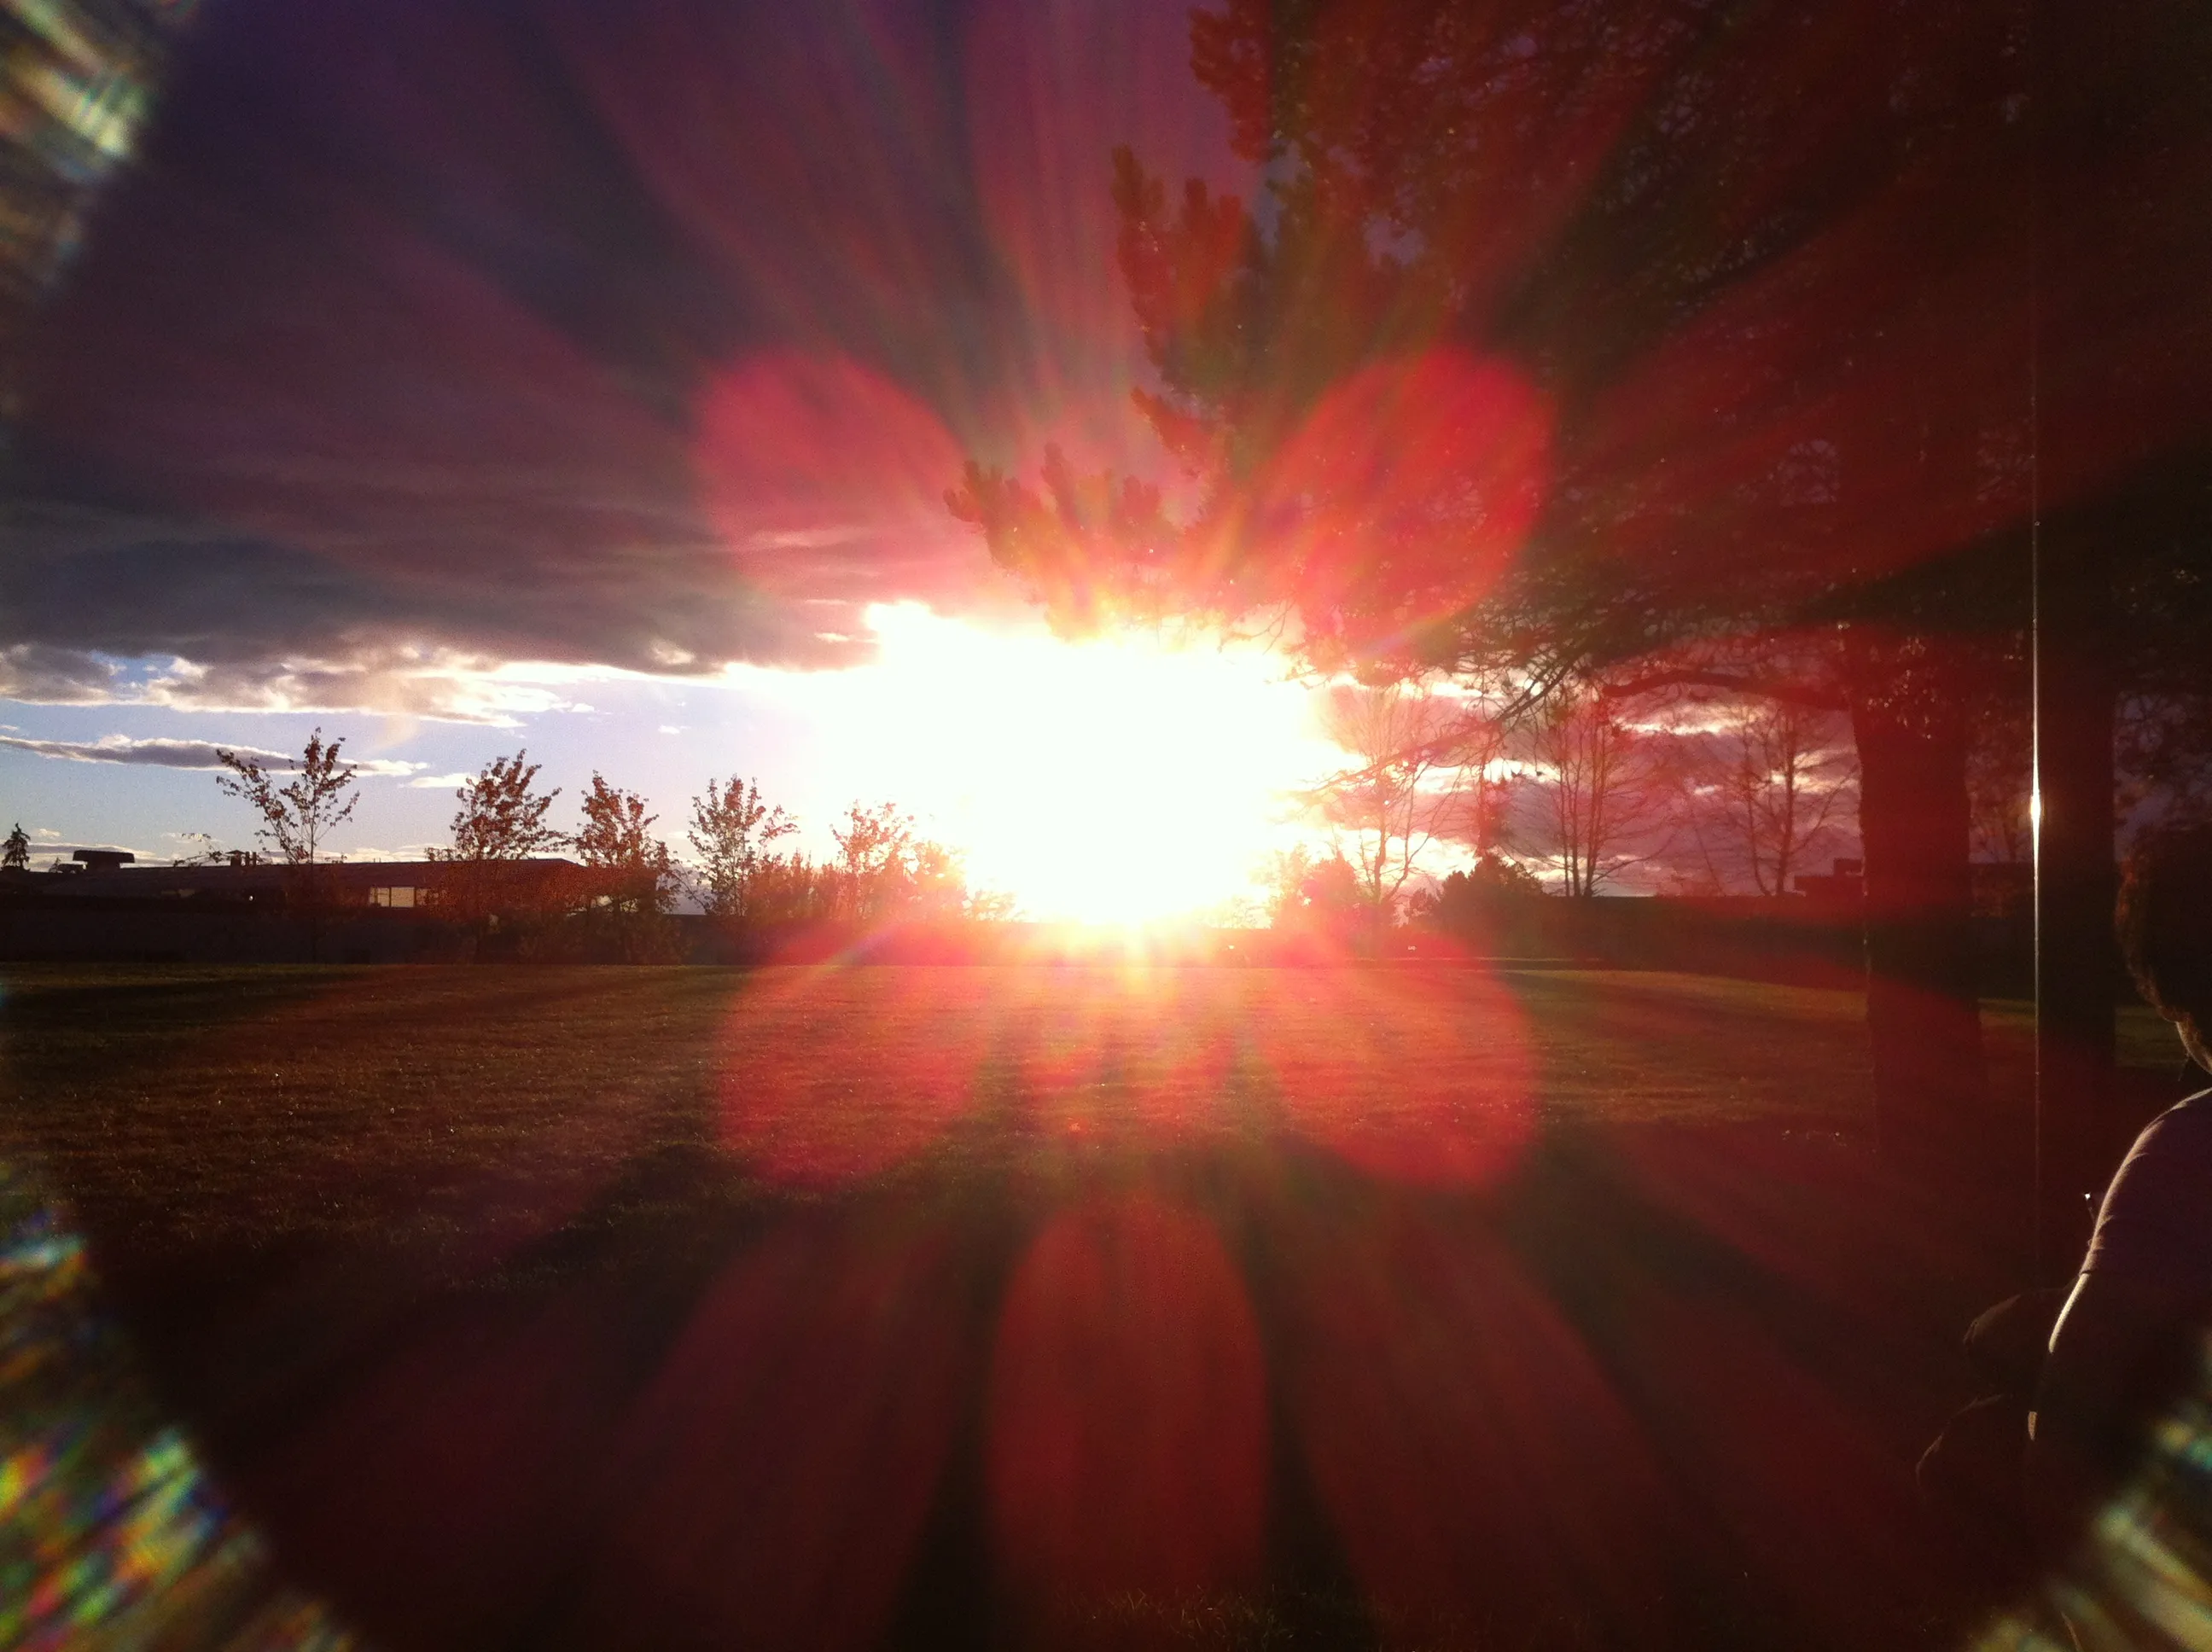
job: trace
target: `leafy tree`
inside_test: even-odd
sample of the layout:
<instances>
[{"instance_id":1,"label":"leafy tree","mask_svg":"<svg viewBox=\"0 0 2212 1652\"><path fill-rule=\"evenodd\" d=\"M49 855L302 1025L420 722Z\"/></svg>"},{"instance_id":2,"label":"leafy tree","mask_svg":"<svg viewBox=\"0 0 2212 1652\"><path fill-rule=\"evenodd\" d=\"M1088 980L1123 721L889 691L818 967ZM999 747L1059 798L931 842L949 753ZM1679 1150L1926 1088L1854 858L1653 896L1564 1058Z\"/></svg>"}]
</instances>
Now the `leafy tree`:
<instances>
[{"instance_id":1,"label":"leafy tree","mask_svg":"<svg viewBox=\"0 0 2212 1652\"><path fill-rule=\"evenodd\" d=\"M319 727L310 737L288 783L280 785L258 760L219 748L216 756L228 773L216 776L222 791L246 801L262 818L256 837L270 845L286 865L310 868L316 863L324 836L349 818L359 799L351 794L358 770L341 759L342 738L324 742Z\"/></svg>"},{"instance_id":2,"label":"leafy tree","mask_svg":"<svg viewBox=\"0 0 2212 1652\"><path fill-rule=\"evenodd\" d=\"M1270 928L1346 936L1374 911L1362 889L1358 872L1340 852L1322 857L1304 844L1270 854L1261 869L1261 880L1268 891L1267 907Z\"/></svg>"},{"instance_id":3,"label":"leafy tree","mask_svg":"<svg viewBox=\"0 0 2212 1652\"><path fill-rule=\"evenodd\" d=\"M18 822L0 844L0 869L20 871L27 869L30 850L30 840Z\"/></svg>"},{"instance_id":4,"label":"leafy tree","mask_svg":"<svg viewBox=\"0 0 2212 1652\"><path fill-rule=\"evenodd\" d=\"M533 788L541 764L526 764L526 749L509 757L495 757L455 793L461 806L453 819L450 859L475 862L515 860L540 855L563 845L563 835L545 823L546 815L560 788L539 794Z\"/></svg>"},{"instance_id":5,"label":"leafy tree","mask_svg":"<svg viewBox=\"0 0 2212 1652\"><path fill-rule=\"evenodd\" d=\"M725 789L710 778L705 795L692 798L692 823L687 838L701 859L705 909L717 917L756 916L750 898L772 843L796 831L796 824L781 807L766 804L756 782L732 775Z\"/></svg>"},{"instance_id":6,"label":"leafy tree","mask_svg":"<svg viewBox=\"0 0 2212 1652\"><path fill-rule=\"evenodd\" d=\"M583 828L569 840L586 866L596 872L594 900L619 914L658 914L665 911L674 890L673 862L666 845L651 835L650 829L656 820L640 795L611 787L595 770L590 789L582 800Z\"/></svg>"},{"instance_id":7,"label":"leafy tree","mask_svg":"<svg viewBox=\"0 0 2212 1652\"><path fill-rule=\"evenodd\" d=\"M831 828L838 853L837 870L842 884L842 905L844 914L866 922L884 916L899 903L907 873L907 858L914 841L912 819L888 802L866 808L856 801L849 806L842 823Z\"/></svg>"},{"instance_id":8,"label":"leafy tree","mask_svg":"<svg viewBox=\"0 0 2212 1652\"><path fill-rule=\"evenodd\" d=\"M494 759L454 793L460 806L453 819L451 846L430 850L430 858L441 865L435 900L453 916L472 921L495 921L501 914L514 915L531 909L558 909L572 892L560 888L560 878L534 874L524 863L565 844L562 835L545 823L545 816L559 790L541 793L533 789L540 765L526 763L526 750Z\"/></svg>"},{"instance_id":9,"label":"leafy tree","mask_svg":"<svg viewBox=\"0 0 2212 1652\"><path fill-rule=\"evenodd\" d=\"M1544 897L1542 881L1529 869L1503 855L1491 854L1480 857L1471 867L1446 874L1420 903L1420 916L1435 926L1453 933L1470 934L1479 930L1504 908Z\"/></svg>"}]
</instances>

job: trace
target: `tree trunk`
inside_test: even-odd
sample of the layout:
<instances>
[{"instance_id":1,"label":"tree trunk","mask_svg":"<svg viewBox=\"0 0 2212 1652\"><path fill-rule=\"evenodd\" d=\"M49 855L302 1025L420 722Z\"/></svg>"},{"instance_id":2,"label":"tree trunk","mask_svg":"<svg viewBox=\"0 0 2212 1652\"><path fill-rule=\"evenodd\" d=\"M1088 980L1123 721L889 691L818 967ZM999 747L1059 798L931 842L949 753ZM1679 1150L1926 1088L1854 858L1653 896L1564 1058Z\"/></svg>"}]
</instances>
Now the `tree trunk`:
<instances>
[{"instance_id":1,"label":"tree trunk","mask_svg":"<svg viewBox=\"0 0 2212 1652\"><path fill-rule=\"evenodd\" d=\"M1878 1139L1882 1157L1910 1175L1948 1187L1994 1187L2023 1168L2002 1139L1991 1114L1979 1023L1972 916L1965 722L1958 695L1911 692L1895 680L1854 686L1851 718L1861 763L1861 823L1865 863L1868 1011Z\"/></svg>"}]
</instances>

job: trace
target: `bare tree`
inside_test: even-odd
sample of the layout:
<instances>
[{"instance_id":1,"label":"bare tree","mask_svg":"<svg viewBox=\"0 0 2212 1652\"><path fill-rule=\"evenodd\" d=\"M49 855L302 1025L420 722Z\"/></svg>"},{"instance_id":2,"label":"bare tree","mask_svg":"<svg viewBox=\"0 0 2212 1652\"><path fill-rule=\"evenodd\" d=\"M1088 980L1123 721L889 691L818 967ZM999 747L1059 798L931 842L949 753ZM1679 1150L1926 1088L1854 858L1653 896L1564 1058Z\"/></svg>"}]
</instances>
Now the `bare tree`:
<instances>
[{"instance_id":1,"label":"bare tree","mask_svg":"<svg viewBox=\"0 0 2212 1652\"><path fill-rule=\"evenodd\" d=\"M1567 896L1591 896L1619 872L1658 852L1644 842L1658 822L1660 780L1654 755L1645 738L1622 721L1617 705L1593 691L1563 689L1555 694L1534 727L1532 746L1548 787L1544 804L1553 858Z\"/></svg>"},{"instance_id":2,"label":"bare tree","mask_svg":"<svg viewBox=\"0 0 2212 1652\"><path fill-rule=\"evenodd\" d=\"M1469 701L1463 708L1454 731L1454 760L1459 770L1455 791L1458 804L1449 835L1466 842L1474 853L1478 865L1498 864L1500 852L1510 847L1513 798L1525 777L1518 763L1508 761L1513 731L1507 720L1480 703Z\"/></svg>"},{"instance_id":3,"label":"bare tree","mask_svg":"<svg viewBox=\"0 0 2212 1652\"><path fill-rule=\"evenodd\" d=\"M732 775L726 790L710 778L704 796L692 798L692 823L687 836L700 859L703 902L708 913L720 918L750 916L748 898L773 842L796 831L796 824L781 808L769 805L763 799L757 783Z\"/></svg>"},{"instance_id":4,"label":"bare tree","mask_svg":"<svg viewBox=\"0 0 2212 1652\"><path fill-rule=\"evenodd\" d=\"M1355 873L1362 900L1376 920L1388 921L1414 872L1419 857L1452 820L1468 769L1459 760L1457 733L1464 715L1455 703L1404 684L1375 688L1340 685L1323 701L1322 723L1330 738L1360 761L1323 782L1308 795L1321 818L1350 842L1345 858Z\"/></svg>"},{"instance_id":5,"label":"bare tree","mask_svg":"<svg viewBox=\"0 0 2212 1652\"><path fill-rule=\"evenodd\" d=\"M1747 701L1733 727L1698 738L1705 750L1686 775L1690 823L1714 882L1724 887L1732 871L1747 876L1759 895L1787 894L1794 874L1839 836L1856 805L1856 761L1836 715L1783 701Z\"/></svg>"},{"instance_id":6,"label":"bare tree","mask_svg":"<svg viewBox=\"0 0 2212 1652\"><path fill-rule=\"evenodd\" d=\"M342 738L325 744L317 727L292 768L292 780L281 787L260 760L218 748L216 757L229 772L217 776L219 788L247 802L262 817L256 837L272 846L280 858L290 865L311 867L316 863L324 835L349 818L359 799L349 794L356 781L357 769L341 759Z\"/></svg>"}]
</instances>

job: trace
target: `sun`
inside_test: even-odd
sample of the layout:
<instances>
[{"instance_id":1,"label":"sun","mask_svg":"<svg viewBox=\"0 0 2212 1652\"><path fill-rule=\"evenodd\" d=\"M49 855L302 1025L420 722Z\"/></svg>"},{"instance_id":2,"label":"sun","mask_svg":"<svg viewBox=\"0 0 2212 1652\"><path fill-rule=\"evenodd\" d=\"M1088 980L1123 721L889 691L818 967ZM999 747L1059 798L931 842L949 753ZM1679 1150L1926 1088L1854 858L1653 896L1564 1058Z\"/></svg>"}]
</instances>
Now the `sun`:
<instances>
[{"instance_id":1,"label":"sun","mask_svg":"<svg viewBox=\"0 0 2212 1652\"><path fill-rule=\"evenodd\" d=\"M1130 925L1203 911L1249 890L1256 863L1300 830L1287 817L1284 794L1328 769L1337 753L1317 732L1307 687L1286 678L1282 659L1255 647L1175 642L1143 633L1071 642L1040 631L1008 635L907 604L871 610L880 657L865 673L874 702L866 761L933 833L964 852L971 885L1009 892L1030 917Z\"/></svg>"}]
</instances>

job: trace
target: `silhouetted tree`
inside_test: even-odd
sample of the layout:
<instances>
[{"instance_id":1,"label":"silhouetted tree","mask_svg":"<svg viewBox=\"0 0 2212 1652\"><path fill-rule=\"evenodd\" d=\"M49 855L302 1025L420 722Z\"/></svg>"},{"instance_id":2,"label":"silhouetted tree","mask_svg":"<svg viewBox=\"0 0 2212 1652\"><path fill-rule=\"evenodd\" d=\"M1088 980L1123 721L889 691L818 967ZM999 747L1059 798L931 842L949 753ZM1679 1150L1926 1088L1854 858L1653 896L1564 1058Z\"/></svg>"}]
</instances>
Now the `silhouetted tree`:
<instances>
[{"instance_id":1,"label":"silhouetted tree","mask_svg":"<svg viewBox=\"0 0 2212 1652\"><path fill-rule=\"evenodd\" d=\"M1362 890L1358 872L1340 852L1320 857L1305 844L1272 853L1263 865L1260 879L1267 890L1267 909L1270 928L1344 938L1375 911Z\"/></svg>"},{"instance_id":2,"label":"silhouetted tree","mask_svg":"<svg viewBox=\"0 0 2212 1652\"><path fill-rule=\"evenodd\" d=\"M248 803L262 819L256 837L271 846L286 864L309 868L316 863L324 835L349 818L359 799L350 794L356 782L357 769L341 759L342 738L324 743L319 727L310 737L287 782L280 785L259 760L219 748L216 756L228 773L216 776L220 789Z\"/></svg>"},{"instance_id":3,"label":"silhouetted tree","mask_svg":"<svg viewBox=\"0 0 2212 1652\"><path fill-rule=\"evenodd\" d=\"M1968 748L1966 774L1972 850L1978 859L2002 863L2027 863L2033 846L2031 812L2033 738L2027 706L2016 702L1991 705L1977 716Z\"/></svg>"},{"instance_id":4,"label":"silhouetted tree","mask_svg":"<svg viewBox=\"0 0 2212 1652\"><path fill-rule=\"evenodd\" d=\"M30 840L18 822L0 844L0 869L20 871L27 869L30 848Z\"/></svg>"},{"instance_id":5,"label":"silhouetted tree","mask_svg":"<svg viewBox=\"0 0 2212 1652\"><path fill-rule=\"evenodd\" d=\"M841 882L841 901L843 914L865 922L884 915L897 904L908 850L913 841L913 820L888 802L866 808L856 801L849 806L843 822L831 828L838 854L836 868Z\"/></svg>"},{"instance_id":6,"label":"silhouetted tree","mask_svg":"<svg viewBox=\"0 0 2212 1652\"><path fill-rule=\"evenodd\" d=\"M590 880L594 903L628 915L664 913L674 890L673 862L666 845L650 834L657 817L649 813L641 796L611 787L595 770L590 789L582 800L583 826L569 841L587 868L598 875Z\"/></svg>"},{"instance_id":7,"label":"silhouetted tree","mask_svg":"<svg viewBox=\"0 0 2212 1652\"><path fill-rule=\"evenodd\" d=\"M1546 834L1565 896L1590 897L1622 870L1657 853L1648 839L1662 822L1663 785L1648 740L1622 721L1619 706L1592 691L1559 693L1547 701L1533 731L1532 749L1540 766Z\"/></svg>"},{"instance_id":8,"label":"silhouetted tree","mask_svg":"<svg viewBox=\"0 0 2212 1652\"><path fill-rule=\"evenodd\" d=\"M542 854L563 844L562 835L545 823L545 817L560 788L540 793L533 789L541 764L526 764L526 749L509 757L495 757L454 793L461 805L452 823L453 842L450 853L454 859L471 860L514 860Z\"/></svg>"},{"instance_id":9,"label":"silhouetted tree","mask_svg":"<svg viewBox=\"0 0 2212 1652\"><path fill-rule=\"evenodd\" d=\"M1455 759L1455 734L1463 715L1457 705L1404 683L1379 686L1337 685L1322 700L1322 722L1328 737L1359 760L1356 766L1330 778L1308 795L1308 800L1332 830L1350 836L1351 852L1344 857L1355 870L1361 896L1378 923L1389 923L1421 854L1456 811L1463 770Z\"/></svg>"},{"instance_id":10,"label":"silhouetted tree","mask_svg":"<svg viewBox=\"0 0 2212 1652\"><path fill-rule=\"evenodd\" d=\"M461 806L453 818L451 847L431 850L430 858L441 863L438 899L453 915L470 920L487 919L504 910L558 906L567 893L552 887L552 880L528 874L521 863L562 847L564 836L544 822L559 788L539 793L534 787L541 765L526 762L526 750L492 760L454 793Z\"/></svg>"},{"instance_id":11,"label":"silhouetted tree","mask_svg":"<svg viewBox=\"0 0 2212 1652\"><path fill-rule=\"evenodd\" d=\"M1736 706L1729 726L1684 740L1693 752L1682 777L1689 826L1707 869L1723 888L1741 873L1761 896L1789 894L1793 876L1838 839L1855 804L1856 764L1837 718L1785 701L1753 701Z\"/></svg>"},{"instance_id":12,"label":"silhouetted tree","mask_svg":"<svg viewBox=\"0 0 2212 1652\"><path fill-rule=\"evenodd\" d=\"M2017 7L1966 0L1850 14L1848 54L1803 13L1698 0L1516 9L1231 0L1193 17L1193 64L1272 198L1260 214L1194 180L1176 193L1125 150L1114 158L1121 268L1159 388L1139 398L1161 438L1193 474L1196 513L1174 519L1140 487L1048 466L1042 491L975 465L950 502L1040 596L1077 619L1164 606L1239 614L1285 607L1316 664L1503 674L1531 699L1594 669L1646 661L1651 683L1697 682L1849 715L1861 764L1874 1060L1884 1144L1920 1160L1988 1125L1969 915L1966 708L2025 619L2031 476L2045 501L2094 501L2182 437L2204 339L2155 235L2137 235L2108 293L2088 255L2039 310L2075 329L2042 360L2045 394L2085 434L2052 466L2029 398L2035 131L2084 141L2062 234L2076 248L2118 216L2194 215L2193 149L2162 136L2203 100L2179 53L2081 64L2088 114L2045 127L2021 118L2031 81ZM2182 26L2171 8L2114 34L2134 49ZM2087 187L2101 170L2136 180L2134 192Z\"/></svg>"},{"instance_id":13,"label":"silhouetted tree","mask_svg":"<svg viewBox=\"0 0 2212 1652\"><path fill-rule=\"evenodd\" d=\"M725 789L710 778L705 795L692 798L692 823L687 836L701 863L702 904L712 915L728 918L753 916L749 896L772 844L795 831L796 825L781 807L766 804L756 782L732 775Z\"/></svg>"}]
</instances>

